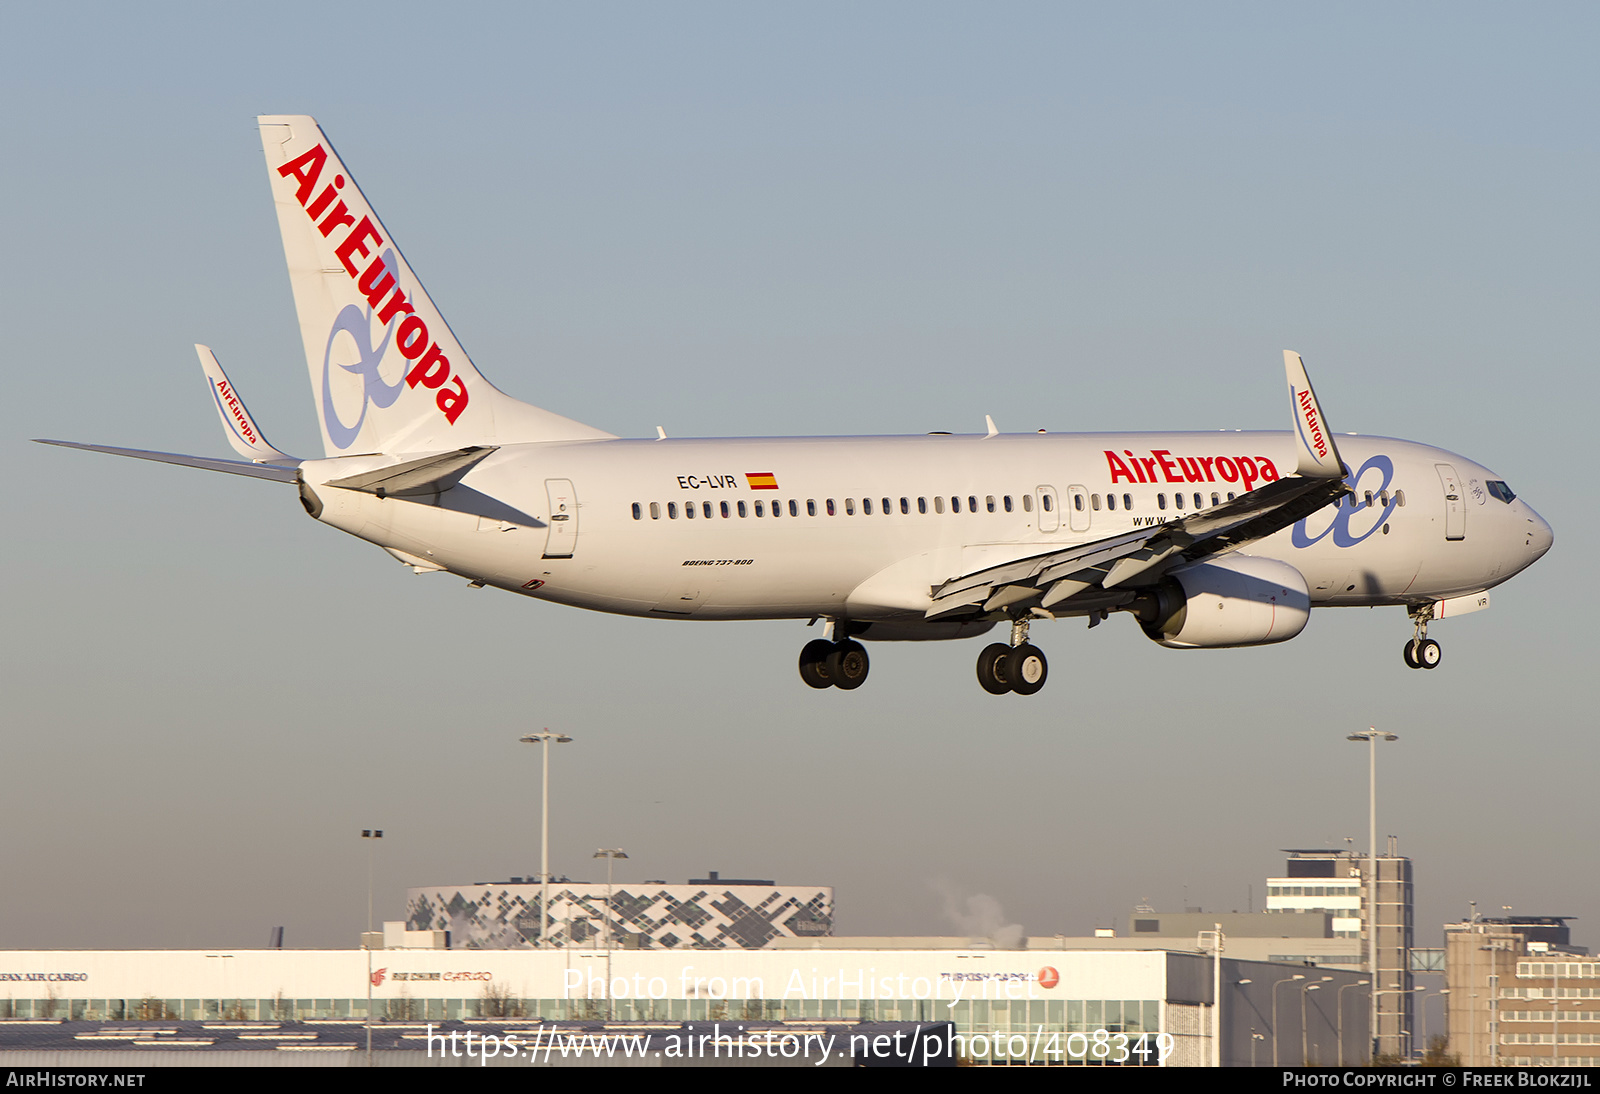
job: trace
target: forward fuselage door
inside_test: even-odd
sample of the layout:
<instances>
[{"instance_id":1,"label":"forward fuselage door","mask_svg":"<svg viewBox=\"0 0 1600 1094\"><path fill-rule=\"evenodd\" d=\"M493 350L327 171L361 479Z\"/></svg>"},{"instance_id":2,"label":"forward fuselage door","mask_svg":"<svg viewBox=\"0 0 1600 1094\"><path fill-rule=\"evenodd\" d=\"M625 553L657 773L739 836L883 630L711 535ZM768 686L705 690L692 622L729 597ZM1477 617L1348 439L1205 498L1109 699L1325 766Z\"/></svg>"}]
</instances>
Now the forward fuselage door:
<instances>
[{"instance_id":1,"label":"forward fuselage door","mask_svg":"<svg viewBox=\"0 0 1600 1094\"><path fill-rule=\"evenodd\" d=\"M1068 486L1066 504L1069 527L1072 532L1087 532L1091 525L1091 506L1088 491L1083 485L1074 485Z\"/></svg>"},{"instance_id":2,"label":"forward fuselage door","mask_svg":"<svg viewBox=\"0 0 1600 1094\"><path fill-rule=\"evenodd\" d=\"M1443 488L1446 520L1444 537L1448 540L1462 540L1465 536L1465 505L1461 482L1452 465L1441 463L1435 465Z\"/></svg>"},{"instance_id":3,"label":"forward fuselage door","mask_svg":"<svg viewBox=\"0 0 1600 1094\"><path fill-rule=\"evenodd\" d=\"M572 558L578 532L578 507L572 482L565 479L547 479L546 483L549 502L549 526L543 558Z\"/></svg>"},{"instance_id":4,"label":"forward fuselage door","mask_svg":"<svg viewBox=\"0 0 1600 1094\"><path fill-rule=\"evenodd\" d=\"M1055 532L1060 526L1059 500L1056 489L1048 485L1041 485L1036 488L1036 498L1038 527L1041 532Z\"/></svg>"}]
</instances>

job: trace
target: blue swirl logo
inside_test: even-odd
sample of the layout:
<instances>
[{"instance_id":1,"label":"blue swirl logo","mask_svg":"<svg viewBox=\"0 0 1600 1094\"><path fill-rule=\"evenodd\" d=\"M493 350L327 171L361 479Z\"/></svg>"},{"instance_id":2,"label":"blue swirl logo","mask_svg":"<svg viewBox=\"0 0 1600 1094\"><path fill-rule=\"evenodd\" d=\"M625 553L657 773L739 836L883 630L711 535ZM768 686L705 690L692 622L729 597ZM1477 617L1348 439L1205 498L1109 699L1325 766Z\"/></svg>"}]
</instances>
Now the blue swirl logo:
<instances>
[{"instance_id":1,"label":"blue swirl logo","mask_svg":"<svg viewBox=\"0 0 1600 1094\"><path fill-rule=\"evenodd\" d=\"M322 411L325 430L334 445L341 450L349 448L361 430L369 405L382 409L393 405L403 390L403 377L391 385L382 380L378 370L393 335L394 319L384 328L382 340L374 348L371 338L372 309L363 310L352 303L340 311L330 329L325 350L322 384ZM353 364L339 364L339 368L362 378L362 401L359 413L353 425L346 425L340 418L332 396L331 373L334 342L341 333L348 335L356 350L359 359ZM381 256L387 273L398 284L398 269L393 250L388 248Z\"/></svg>"},{"instance_id":2,"label":"blue swirl logo","mask_svg":"<svg viewBox=\"0 0 1600 1094\"><path fill-rule=\"evenodd\" d=\"M1380 512L1374 507L1357 508L1341 499L1327 528L1315 535L1309 533L1308 526L1312 516L1304 519L1294 525L1291 532L1291 542L1295 548L1308 548L1331 535L1335 546L1343 548L1355 546L1379 531L1399 502L1392 496ZM1381 479L1371 491L1376 496L1389 489L1394 473L1394 465L1387 455L1378 454L1371 457L1352 475L1346 478L1346 484L1356 496L1361 496L1357 489L1370 470L1381 473ZM1372 519L1371 526L1358 533L1351 528L1351 521L1359 516Z\"/></svg>"}]
</instances>

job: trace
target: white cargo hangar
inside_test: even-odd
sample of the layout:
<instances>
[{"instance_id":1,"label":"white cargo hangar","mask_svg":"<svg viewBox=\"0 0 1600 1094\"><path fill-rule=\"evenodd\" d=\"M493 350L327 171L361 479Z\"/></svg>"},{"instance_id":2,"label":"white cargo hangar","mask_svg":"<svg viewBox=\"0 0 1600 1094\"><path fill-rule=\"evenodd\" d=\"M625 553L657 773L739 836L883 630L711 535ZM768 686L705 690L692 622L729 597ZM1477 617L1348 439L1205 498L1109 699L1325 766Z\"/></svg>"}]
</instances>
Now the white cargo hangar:
<instances>
[{"instance_id":1,"label":"white cargo hangar","mask_svg":"<svg viewBox=\"0 0 1600 1094\"><path fill-rule=\"evenodd\" d=\"M1231 960L1157 950L831 949L781 950L398 950L18 951L0 953L0 1018L122 1021L161 1019L287 1021L365 1017L370 979L373 1016L381 1021L424 1021L486 1017L723 1022L787 1020L954 1021L967 1056L978 1062L1097 1063L1129 1046L1165 1047L1169 1066L1301 1063L1355 1063L1367 1052L1367 998L1359 974L1318 967ZM1212 1006L1214 977L1222 984L1221 1008Z\"/></svg>"}]
</instances>

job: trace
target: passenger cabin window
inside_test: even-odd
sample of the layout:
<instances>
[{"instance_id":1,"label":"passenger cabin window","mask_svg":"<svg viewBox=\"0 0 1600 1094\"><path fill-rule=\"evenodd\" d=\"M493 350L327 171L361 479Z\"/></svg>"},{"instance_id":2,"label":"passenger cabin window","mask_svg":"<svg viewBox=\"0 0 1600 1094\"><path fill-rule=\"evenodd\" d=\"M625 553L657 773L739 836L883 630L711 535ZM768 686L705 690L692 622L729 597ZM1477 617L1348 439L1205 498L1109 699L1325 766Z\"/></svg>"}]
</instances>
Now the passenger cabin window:
<instances>
[{"instance_id":1,"label":"passenger cabin window","mask_svg":"<svg viewBox=\"0 0 1600 1094\"><path fill-rule=\"evenodd\" d=\"M890 515L892 511L891 499L883 497L881 511L883 515Z\"/></svg>"},{"instance_id":2,"label":"passenger cabin window","mask_svg":"<svg viewBox=\"0 0 1600 1094\"><path fill-rule=\"evenodd\" d=\"M817 515L817 507L814 499L808 499L806 503L807 515L813 517Z\"/></svg>"},{"instance_id":3,"label":"passenger cabin window","mask_svg":"<svg viewBox=\"0 0 1600 1094\"><path fill-rule=\"evenodd\" d=\"M667 507L668 515L669 519L677 519L677 504L674 502L668 502Z\"/></svg>"},{"instance_id":4,"label":"passenger cabin window","mask_svg":"<svg viewBox=\"0 0 1600 1094\"><path fill-rule=\"evenodd\" d=\"M847 498L845 501L845 511L846 515L853 516L855 513L855 501L851 498Z\"/></svg>"},{"instance_id":5,"label":"passenger cabin window","mask_svg":"<svg viewBox=\"0 0 1600 1094\"><path fill-rule=\"evenodd\" d=\"M872 498L862 498L862 509L863 515L872 515Z\"/></svg>"},{"instance_id":6,"label":"passenger cabin window","mask_svg":"<svg viewBox=\"0 0 1600 1094\"><path fill-rule=\"evenodd\" d=\"M917 502L918 506L918 510L920 514L926 514L928 510L927 501L926 497L919 497Z\"/></svg>"},{"instance_id":7,"label":"passenger cabin window","mask_svg":"<svg viewBox=\"0 0 1600 1094\"><path fill-rule=\"evenodd\" d=\"M737 503L737 510L739 518L747 518L747 512L746 503L742 500Z\"/></svg>"},{"instance_id":8,"label":"passenger cabin window","mask_svg":"<svg viewBox=\"0 0 1600 1094\"><path fill-rule=\"evenodd\" d=\"M703 514L708 519L712 517L712 504L708 501L703 503Z\"/></svg>"},{"instance_id":9,"label":"passenger cabin window","mask_svg":"<svg viewBox=\"0 0 1600 1094\"><path fill-rule=\"evenodd\" d=\"M1177 509L1184 509L1184 495L1180 493L1174 494L1174 502Z\"/></svg>"},{"instance_id":10,"label":"passenger cabin window","mask_svg":"<svg viewBox=\"0 0 1600 1094\"><path fill-rule=\"evenodd\" d=\"M1053 500L1052 496L1048 494L1044 494L1041 498L1041 503L1042 509L1046 512L1053 511Z\"/></svg>"},{"instance_id":11,"label":"passenger cabin window","mask_svg":"<svg viewBox=\"0 0 1600 1094\"><path fill-rule=\"evenodd\" d=\"M758 518L765 516L763 501L759 501L754 502L754 515Z\"/></svg>"},{"instance_id":12,"label":"passenger cabin window","mask_svg":"<svg viewBox=\"0 0 1600 1094\"><path fill-rule=\"evenodd\" d=\"M694 519L697 514L695 503L691 502L685 504L685 515L687 519Z\"/></svg>"},{"instance_id":13,"label":"passenger cabin window","mask_svg":"<svg viewBox=\"0 0 1600 1094\"><path fill-rule=\"evenodd\" d=\"M1092 509L1098 511L1101 506L1101 498L1098 493L1091 495L1091 505Z\"/></svg>"},{"instance_id":14,"label":"passenger cabin window","mask_svg":"<svg viewBox=\"0 0 1600 1094\"><path fill-rule=\"evenodd\" d=\"M832 516L836 516L836 508L834 499L829 498L825 503L827 515Z\"/></svg>"},{"instance_id":15,"label":"passenger cabin window","mask_svg":"<svg viewBox=\"0 0 1600 1094\"><path fill-rule=\"evenodd\" d=\"M1395 493L1395 499L1398 506L1403 507L1406 505L1405 496L1403 490L1397 490Z\"/></svg>"},{"instance_id":16,"label":"passenger cabin window","mask_svg":"<svg viewBox=\"0 0 1600 1094\"><path fill-rule=\"evenodd\" d=\"M986 508L989 513L993 513L996 512L996 498L992 495L988 495L985 500Z\"/></svg>"},{"instance_id":17,"label":"passenger cabin window","mask_svg":"<svg viewBox=\"0 0 1600 1094\"><path fill-rule=\"evenodd\" d=\"M934 499L934 507L936 513L941 514L944 512L944 500L942 496L936 496Z\"/></svg>"},{"instance_id":18,"label":"passenger cabin window","mask_svg":"<svg viewBox=\"0 0 1600 1094\"><path fill-rule=\"evenodd\" d=\"M899 499L900 503L900 510L902 514L907 514L910 512L909 505L909 501L907 497L902 497Z\"/></svg>"},{"instance_id":19,"label":"passenger cabin window","mask_svg":"<svg viewBox=\"0 0 1600 1094\"><path fill-rule=\"evenodd\" d=\"M720 514L725 519L730 517L730 507L728 502L724 501L720 503Z\"/></svg>"},{"instance_id":20,"label":"passenger cabin window","mask_svg":"<svg viewBox=\"0 0 1600 1094\"><path fill-rule=\"evenodd\" d=\"M642 510L641 503L635 502L632 505L632 518L637 521L642 519Z\"/></svg>"},{"instance_id":21,"label":"passenger cabin window","mask_svg":"<svg viewBox=\"0 0 1600 1094\"><path fill-rule=\"evenodd\" d=\"M1220 497L1218 493L1213 493L1211 496L1211 505L1216 506L1220 504Z\"/></svg>"},{"instance_id":22,"label":"passenger cabin window","mask_svg":"<svg viewBox=\"0 0 1600 1094\"><path fill-rule=\"evenodd\" d=\"M1133 507L1133 503L1131 494L1126 493L1122 496L1123 502L1123 506L1125 510L1131 510Z\"/></svg>"},{"instance_id":23,"label":"passenger cabin window","mask_svg":"<svg viewBox=\"0 0 1600 1094\"><path fill-rule=\"evenodd\" d=\"M1167 506L1167 498L1165 493L1158 493L1157 497L1159 510L1166 510Z\"/></svg>"},{"instance_id":24,"label":"passenger cabin window","mask_svg":"<svg viewBox=\"0 0 1600 1094\"><path fill-rule=\"evenodd\" d=\"M1199 493L1195 493L1193 496L1194 508L1199 509L1203 507L1203 496Z\"/></svg>"},{"instance_id":25,"label":"passenger cabin window","mask_svg":"<svg viewBox=\"0 0 1600 1094\"><path fill-rule=\"evenodd\" d=\"M1009 513L1013 511L1013 499L1009 494L1003 497L1003 505L1004 511Z\"/></svg>"},{"instance_id":26,"label":"passenger cabin window","mask_svg":"<svg viewBox=\"0 0 1600 1094\"><path fill-rule=\"evenodd\" d=\"M975 496L968 496L968 509L970 513L978 513L978 503Z\"/></svg>"},{"instance_id":27,"label":"passenger cabin window","mask_svg":"<svg viewBox=\"0 0 1600 1094\"><path fill-rule=\"evenodd\" d=\"M652 502L650 505L650 511L651 519L656 520L660 519L661 513L660 503L656 502Z\"/></svg>"},{"instance_id":28,"label":"passenger cabin window","mask_svg":"<svg viewBox=\"0 0 1600 1094\"><path fill-rule=\"evenodd\" d=\"M796 517L799 515L798 504L797 500L792 499L788 501L789 516Z\"/></svg>"},{"instance_id":29,"label":"passenger cabin window","mask_svg":"<svg viewBox=\"0 0 1600 1094\"><path fill-rule=\"evenodd\" d=\"M1074 494L1073 497L1074 508L1079 511L1083 511L1085 508L1084 497L1080 494Z\"/></svg>"},{"instance_id":30,"label":"passenger cabin window","mask_svg":"<svg viewBox=\"0 0 1600 1094\"><path fill-rule=\"evenodd\" d=\"M1032 495L1022 495L1022 507L1024 512L1032 512L1033 506L1032 501L1033 503Z\"/></svg>"}]
</instances>

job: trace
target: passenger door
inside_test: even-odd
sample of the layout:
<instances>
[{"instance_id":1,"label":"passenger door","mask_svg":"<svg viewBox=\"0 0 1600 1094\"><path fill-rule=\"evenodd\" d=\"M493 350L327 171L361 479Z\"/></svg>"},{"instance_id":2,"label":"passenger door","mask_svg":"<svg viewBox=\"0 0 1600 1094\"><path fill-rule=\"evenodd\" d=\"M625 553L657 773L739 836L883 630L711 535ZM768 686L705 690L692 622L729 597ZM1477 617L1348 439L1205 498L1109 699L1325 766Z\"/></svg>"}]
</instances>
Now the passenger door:
<instances>
[{"instance_id":1,"label":"passenger door","mask_svg":"<svg viewBox=\"0 0 1600 1094\"><path fill-rule=\"evenodd\" d=\"M1452 465L1441 463L1436 465L1443 489L1445 508L1445 539L1450 540L1463 540L1465 536L1465 506L1461 483Z\"/></svg>"},{"instance_id":2,"label":"passenger door","mask_svg":"<svg viewBox=\"0 0 1600 1094\"><path fill-rule=\"evenodd\" d=\"M1055 487L1048 485L1041 485L1036 488L1036 498L1038 527L1041 532L1056 532L1060 524L1059 501Z\"/></svg>"},{"instance_id":3,"label":"passenger door","mask_svg":"<svg viewBox=\"0 0 1600 1094\"><path fill-rule=\"evenodd\" d=\"M1092 516L1089 495L1085 486L1075 484L1068 487L1066 503L1069 527L1072 532L1087 532L1091 526Z\"/></svg>"},{"instance_id":4,"label":"passenger door","mask_svg":"<svg viewBox=\"0 0 1600 1094\"><path fill-rule=\"evenodd\" d=\"M578 507L572 482L565 479L547 479L546 483L549 502L549 526L543 558L572 558L578 533Z\"/></svg>"}]
</instances>

